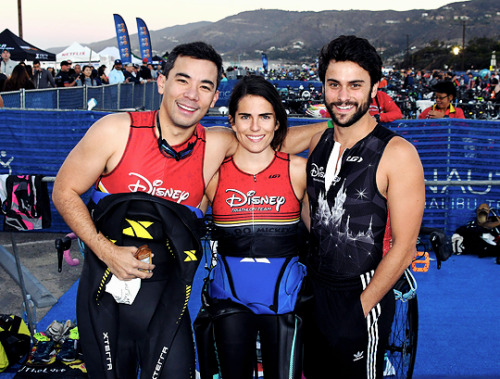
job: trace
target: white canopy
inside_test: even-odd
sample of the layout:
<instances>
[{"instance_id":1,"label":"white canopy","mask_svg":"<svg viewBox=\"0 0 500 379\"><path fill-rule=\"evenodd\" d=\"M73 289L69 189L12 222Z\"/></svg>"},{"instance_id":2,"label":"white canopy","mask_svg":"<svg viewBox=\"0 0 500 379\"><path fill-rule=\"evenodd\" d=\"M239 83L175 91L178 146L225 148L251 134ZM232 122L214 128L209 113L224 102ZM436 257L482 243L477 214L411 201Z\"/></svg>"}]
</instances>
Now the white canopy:
<instances>
[{"instance_id":1,"label":"white canopy","mask_svg":"<svg viewBox=\"0 0 500 379\"><path fill-rule=\"evenodd\" d=\"M107 69L105 70L107 75L112 68L114 63L115 59L120 59L120 53L118 48L114 46L110 46L105 48L98 53L101 59L100 58L100 62L101 66L102 64L106 65ZM132 55L132 63L139 64L143 63L142 62L141 60Z\"/></svg>"},{"instance_id":2,"label":"white canopy","mask_svg":"<svg viewBox=\"0 0 500 379\"><path fill-rule=\"evenodd\" d=\"M65 60L71 60L73 63L78 62L84 63L85 62L99 62L100 58L99 54L92 50L88 47L80 45L78 42L74 42L70 46L60 53L56 55L56 61L61 62Z\"/></svg>"}]
</instances>

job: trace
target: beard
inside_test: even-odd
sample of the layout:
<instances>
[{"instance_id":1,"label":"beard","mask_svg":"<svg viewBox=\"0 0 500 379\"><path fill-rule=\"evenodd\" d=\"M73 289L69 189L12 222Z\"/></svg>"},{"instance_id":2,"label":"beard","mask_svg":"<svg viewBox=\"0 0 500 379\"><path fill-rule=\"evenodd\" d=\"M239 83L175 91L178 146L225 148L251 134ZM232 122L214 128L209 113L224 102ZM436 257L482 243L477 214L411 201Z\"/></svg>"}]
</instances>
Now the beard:
<instances>
[{"instance_id":1,"label":"beard","mask_svg":"<svg viewBox=\"0 0 500 379\"><path fill-rule=\"evenodd\" d=\"M358 121L368 112L371 101L371 94L369 93L367 98L364 102L360 103L349 101L343 102L339 102L325 103L327 109L334 124L340 127L348 127L352 125ZM356 107L356 112L349 118L343 121L340 120L335 114L333 110L333 106L347 106L352 105Z\"/></svg>"}]
</instances>

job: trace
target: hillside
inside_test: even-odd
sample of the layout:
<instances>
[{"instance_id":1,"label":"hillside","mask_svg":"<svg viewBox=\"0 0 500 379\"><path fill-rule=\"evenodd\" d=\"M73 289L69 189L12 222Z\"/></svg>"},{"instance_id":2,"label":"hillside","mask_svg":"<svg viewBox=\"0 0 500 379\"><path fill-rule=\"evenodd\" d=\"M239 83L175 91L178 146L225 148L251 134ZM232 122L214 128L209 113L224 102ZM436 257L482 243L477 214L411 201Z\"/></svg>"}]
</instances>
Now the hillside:
<instances>
[{"instance_id":1,"label":"hillside","mask_svg":"<svg viewBox=\"0 0 500 379\"><path fill-rule=\"evenodd\" d=\"M180 43L198 40L203 40L213 45L223 56L226 61L233 60L260 59L261 52L267 52L269 59L282 59L291 63L313 62L321 46L336 36L343 34L354 34L368 39L378 49L386 64L396 58L400 58L407 50L420 49L434 40L444 41L452 45L462 45L463 32L465 27L465 43L475 37L500 37L500 0L474 0L466 2L455 2L434 10L417 9L406 11L364 11L358 10L342 11L302 12L279 10L261 10L247 11L228 17L216 22L201 22L150 31L154 53L161 55ZM88 45L97 51L107 46L117 45L115 38L90 44ZM131 44L135 54L139 55L137 34L131 34Z\"/></svg>"}]
</instances>

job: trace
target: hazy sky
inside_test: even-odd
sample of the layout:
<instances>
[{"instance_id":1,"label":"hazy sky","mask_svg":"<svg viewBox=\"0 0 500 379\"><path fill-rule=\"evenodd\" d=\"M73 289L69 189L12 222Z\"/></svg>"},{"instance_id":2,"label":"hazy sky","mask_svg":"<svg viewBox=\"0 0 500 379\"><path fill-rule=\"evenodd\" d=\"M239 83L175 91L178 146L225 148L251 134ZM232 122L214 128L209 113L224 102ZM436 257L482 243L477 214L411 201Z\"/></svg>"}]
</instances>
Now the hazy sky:
<instances>
[{"instance_id":1,"label":"hazy sky","mask_svg":"<svg viewBox=\"0 0 500 379\"><path fill-rule=\"evenodd\" d=\"M243 11L259 9L279 9L299 11L345 10L351 9L374 10L385 10L434 9L453 2L453 0L405 0L391 1L353 0L344 2L327 0L306 1L302 0L253 0L249 1L233 0L189 0L177 1L140 0L131 2L124 0L81 0L53 0L46 1L36 0L22 0L22 12L23 36L25 40L42 49L68 46L75 41L85 44L115 37L113 14L118 13L123 17L130 35L137 33L136 17L142 18L150 30L158 30L169 26L185 24L198 21L216 21ZM19 36L17 0L1 0L2 4L0 10L2 17L0 32L6 27Z\"/></svg>"}]
</instances>

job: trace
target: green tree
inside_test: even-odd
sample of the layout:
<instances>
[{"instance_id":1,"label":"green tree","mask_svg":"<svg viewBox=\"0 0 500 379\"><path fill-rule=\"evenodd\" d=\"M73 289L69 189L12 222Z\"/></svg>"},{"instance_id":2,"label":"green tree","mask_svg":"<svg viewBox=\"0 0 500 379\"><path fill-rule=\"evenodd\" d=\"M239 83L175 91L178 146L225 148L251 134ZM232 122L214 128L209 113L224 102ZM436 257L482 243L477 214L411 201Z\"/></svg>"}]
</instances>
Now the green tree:
<instances>
[{"instance_id":1,"label":"green tree","mask_svg":"<svg viewBox=\"0 0 500 379\"><path fill-rule=\"evenodd\" d=\"M470 40L465 49L465 52L461 52L457 55L452 54L452 48L444 42L436 40L432 41L429 45L405 57L403 61L396 66L401 69L414 68L418 70L424 69L426 70L441 69L461 70L463 65L463 70L489 68L491 56L493 51L497 51L500 59L500 36L496 38L481 37Z\"/></svg>"},{"instance_id":2,"label":"green tree","mask_svg":"<svg viewBox=\"0 0 500 379\"><path fill-rule=\"evenodd\" d=\"M465 50L465 63L466 69L471 69L469 68L478 69L489 68L492 52L495 51L500 55L500 40L499 42L500 35L496 38L489 38L485 37L475 38L469 41Z\"/></svg>"}]
</instances>

